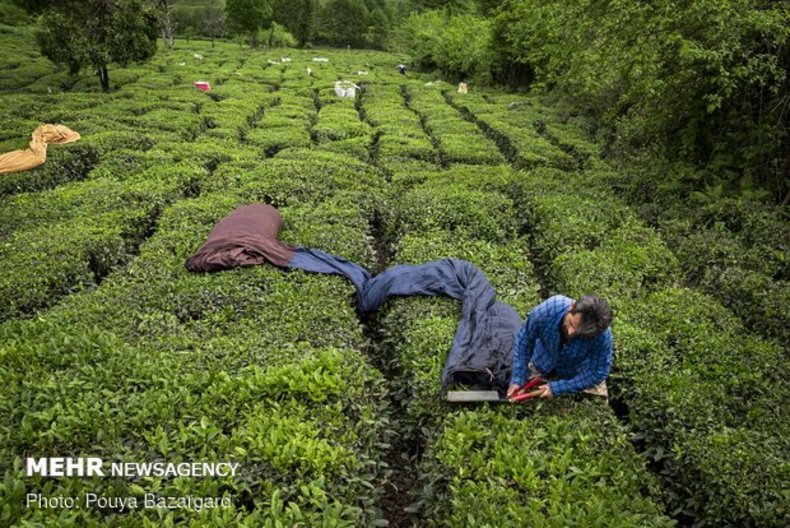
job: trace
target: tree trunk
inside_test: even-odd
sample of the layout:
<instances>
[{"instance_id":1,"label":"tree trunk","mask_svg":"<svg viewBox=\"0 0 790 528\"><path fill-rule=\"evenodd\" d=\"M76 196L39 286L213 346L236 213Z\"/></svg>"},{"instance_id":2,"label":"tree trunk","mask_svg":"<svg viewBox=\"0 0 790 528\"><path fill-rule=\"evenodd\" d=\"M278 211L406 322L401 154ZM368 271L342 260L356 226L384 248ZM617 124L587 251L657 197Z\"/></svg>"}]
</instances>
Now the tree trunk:
<instances>
[{"instance_id":1,"label":"tree trunk","mask_svg":"<svg viewBox=\"0 0 790 528\"><path fill-rule=\"evenodd\" d=\"M174 44L175 26L171 17L172 13L173 3L171 0L160 0L157 6L159 10L159 16L162 34L165 43L166 49L172 49Z\"/></svg>"},{"instance_id":2,"label":"tree trunk","mask_svg":"<svg viewBox=\"0 0 790 528\"><path fill-rule=\"evenodd\" d=\"M164 26L162 29L162 35L165 45L167 49L172 49L174 44L174 34L171 28L166 29Z\"/></svg>"},{"instance_id":3,"label":"tree trunk","mask_svg":"<svg viewBox=\"0 0 790 528\"><path fill-rule=\"evenodd\" d=\"M109 82L108 71L106 65L103 65L99 68L98 73L103 92L110 92L110 86Z\"/></svg>"}]
</instances>

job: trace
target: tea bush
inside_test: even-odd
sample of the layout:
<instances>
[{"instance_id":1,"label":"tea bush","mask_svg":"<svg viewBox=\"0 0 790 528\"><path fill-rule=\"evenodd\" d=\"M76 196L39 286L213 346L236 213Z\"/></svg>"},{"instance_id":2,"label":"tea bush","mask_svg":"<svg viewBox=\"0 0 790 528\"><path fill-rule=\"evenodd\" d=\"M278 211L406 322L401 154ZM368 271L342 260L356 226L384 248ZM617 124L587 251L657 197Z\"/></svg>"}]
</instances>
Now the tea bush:
<instances>
[{"instance_id":1,"label":"tea bush","mask_svg":"<svg viewBox=\"0 0 790 528\"><path fill-rule=\"evenodd\" d=\"M0 342L20 359L32 345L52 361L64 361L74 372L60 368L59 378L72 385L82 379L83 390L67 400L55 400L43 409L75 409L66 419L57 444L42 444L39 421L30 421L23 437L10 426L2 432L12 437L2 458L9 460L23 449L56 449L60 446L98 451L129 459L207 458L240 461L246 472L242 478L205 481L152 479L139 484L158 493L235 495L230 511L169 513L164 517L177 523L189 519L214 519L221 515L254 525L267 519L308 523L363 524L377 519L377 490L374 484L383 468L378 462L388 423L382 376L371 369L358 351L310 348L312 342L360 348L362 338L351 306L340 301L352 288L340 279L261 267L213 275L190 274L182 264L220 217L247 199L217 194L179 202L165 211L156 233L122 274L114 273L94 293L72 296L43 319L10 327ZM316 206L283 208L284 236L344 254L349 252L325 239L333 231L339 244L366 240L360 217L347 224L336 210L322 215ZM45 345L47 335L88 330L102 323L113 354L104 353L105 348L72 343L83 356L65 358ZM124 496L133 495L134 483L65 479L61 488L74 495L111 489ZM100 385L102 378L113 384L115 375L130 380L128 395L114 384L116 397L105 404L129 419L119 424L115 412L95 413L94 399L107 390ZM9 518L47 519L45 510L19 510L15 502ZM39 377L45 387L53 385L20 362L13 365L19 375ZM4 495L13 501L21 467L4 488ZM8 424L38 415L27 410L2 421ZM127 523L150 514L136 512L117 517ZM76 519L92 523L99 514L88 511ZM100 354L102 361L89 360L85 354ZM132 447L115 447L122 437ZM366 261L359 250L349 258ZM342 381L353 376L357 389ZM86 361L94 367L80 373ZM325 226L331 216L337 227ZM150 371L136 369L142 361ZM314 315L298 314L306 308ZM342 224L353 230L344 234ZM129 361L122 369L117 362Z\"/></svg>"},{"instance_id":2,"label":"tea bush","mask_svg":"<svg viewBox=\"0 0 790 528\"><path fill-rule=\"evenodd\" d=\"M268 518L297 518L305 522L361 523L367 515L375 515L372 506L376 492L370 481L376 478L375 458L386 415L381 403L382 377L360 360L359 351L304 349L290 359L269 361L267 367L249 366L232 373L217 369L193 369L177 355L132 347L105 333L85 333L75 339L51 322L36 322L34 331L50 343L61 343L57 351L30 343L30 330L10 341L4 336L6 394L27 403L24 410L3 405L3 463L9 469L2 487L5 519L49 522L51 510L22 508L23 500L13 482L24 480L24 471L14 460L18 452L88 453L120 460L226 460L240 463L241 477L229 478L168 480L156 477L134 480L69 478L45 482L30 478L31 485L50 493L81 497L87 492L134 497L142 487L162 495L233 495L230 511L214 510L157 513L154 509L107 515L98 510L78 509L62 512L59 517L81 524L104 522L142 523L144 518L161 522L184 522L230 515L253 523ZM299 509L286 514L269 512L273 493ZM58 415L58 430L52 435L41 434L40 429L48 426ZM30 353L36 353L38 369L29 368ZM69 389L79 384L79 392Z\"/></svg>"},{"instance_id":3,"label":"tea bush","mask_svg":"<svg viewBox=\"0 0 790 528\"><path fill-rule=\"evenodd\" d=\"M261 148L262 154L267 156L271 156L275 154L280 150L290 148L309 148L312 143L309 129L304 125L295 125L293 126L284 126L265 130L261 129L251 131L246 134L246 140L250 143Z\"/></svg>"},{"instance_id":4,"label":"tea bush","mask_svg":"<svg viewBox=\"0 0 790 528\"><path fill-rule=\"evenodd\" d=\"M404 385L409 387L411 398L408 403L410 418L416 423L434 420L452 408L440 400L440 388L436 380L440 379L446 355L458 324L459 304L456 300L428 298L393 300L392 308L384 318L383 327L390 334L385 342L393 347L398 363L406 374ZM438 230L403 235L395 248L398 263L419 264L443 258L463 258L478 266L488 277L498 294L498 299L509 303L521 311L527 311L538 302L537 286L530 264L520 255L518 248L523 249L523 242L512 247L506 247L459 233Z\"/></svg>"},{"instance_id":5,"label":"tea bush","mask_svg":"<svg viewBox=\"0 0 790 528\"><path fill-rule=\"evenodd\" d=\"M411 158L433 162L437 161L436 153L429 137L421 127L418 117L410 110L404 106L404 100L399 90L393 86L372 85L366 86L360 97L361 105L364 109L365 115L378 134L377 155L385 164L402 158L407 159Z\"/></svg>"},{"instance_id":6,"label":"tea bush","mask_svg":"<svg viewBox=\"0 0 790 528\"><path fill-rule=\"evenodd\" d=\"M245 134L245 141L257 147L262 148L264 154L271 155L282 149L302 147L307 148L311 146L312 142L309 129L311 119L315 112L310 99L302 97L287 97L279 96L280 103L266 111L258 126Z\"/></svg>"},{"instance_id":7,"label":"tea bush","mask_svg":"<svg viewBox=\"0 0 790 528\"><path fill-rule=\"evenodd\" d=\"M206 123L203 117L198 114L187 109L175 110L161 109L163 110L155 110L125 121L135 126L147 131L153 129L159 131L164 131L173 133L175 138L179 138L188 141L193 139L206 128ZM158 136L162 137L161 132Z\"/></svg>"},{"instance_id":8,"label":"tea bush","mask_svg":"<svg viewBox=\"0 0 790 528\"><path fill-rule=\"evenodd\" d=\"M554 143L546 133L545 125L549 115L548 110L533 98L527 99L510 94L490 97L476 94L448 94L448 99L464 113L471 114L488 134L513 158L513 162L520 168L528 169L543 166L553 167L565 170L573 170L579 167L579 161Z\"/></svg>"},{"instance_id":9,"label":"tea bush","mask_svg":"<svg viewBox=\"0 0 790 528\"><path fill-rule=\"evenodd\" d=\"M790 238L786 222L782 222L780 213L744 203L737 209L728 206L720 215L694 209L693 216L668 206L660 214L658 225L668 242L678 255L685 280L710 294L738 315L751 330L782 342L787 342L789 322L787 312L778 308L790 294L787 243Z\"/></svg>"},{"instance_id":10,"label":"tea bush","mask_svg":"<svg viewBox=\"0 0 790 528\"><path fill-rule=\"evenodd\" d=\"M145 172L122 182L107 178L98 178L82 182L74 182L62 185L52 190L35 193L21 193L8 198L0 211L0 237L5 237L17 230L68 221L72 223L80 219L120 209L133 204L138 207L147 202L156 201L161 202L191 183L190 175L195 179L201 176L200 169L193 167L197 172L192 175L187 171L155 171L160 180L150 178L153 172Z\"/></svg>"},{"instance_id":11,"label":"tea bush","mask_svg":"<svg viewBox=\"0 0 790 528\"><path fill-rule=\"evenodd\" d=\"M298 203L319 203L339 193L350 191L359 193L357 206L361 206L382 193L384 178L375 168L357 159L345 155L317 150L295 149L288 149L281 152L274 158L257 163L252 167L227 164L218 169L213 180L205 184L204 191L214 191L229 188L253 201L262 201L278 205Z\"/></svg>"},{"instance_id":12,"label":"tea bush","mask_svg":"<svg viewBox=\"0 0 790 528\"><path fill-rule=\"evenodd\" d=\"M782 348L757 339L745 332L739 321L709 297L692 291L670 289L651 294L623 315L624 321L617 344L620 357L620 375L633 378L634 392L624 391L622 395L630 410L630 419L640 434L654 460L663 464L669 499L676 511L704 518L715 524L758 526L781 526L787 521L789 512L781 496L782 483L788 476L788 466L783 460L787 447L788 416L783 402L789 397L784 380L787 365ZM709 500L712 495L720 500Z\"/></svg>"},{"instance_id":13,"label":"tea bush","mask_svg":"<svg viewBox=\"0 0 790 528\"><path fill-rule=\"evenodd\" d=\"M348 139L327 142L319 145L318 150L338 153L348 155L364 161L371 161L371 150L372 140L370 136L361 136Z\"/></svg>"},{"instance_id":14,"label":"tea bush","mask_svg":"<svg viewBox=\"0 0 790 528\"><path fill-rule=\"evenodd\" d=\"M567 115L548 109L532 99L517 98L511 95L454 94L449 98L457 105L474 115L477 122L503 145L512 149L512 158L519 160L534 154L535 146L522 141L526 133L510 127L518 117L533 123L535 130L578 160L583 168L591 169L586 180L568 179L567 172L554 176L570 182L576 187L597 188L594 194L602 194L598 208L604 211L613 205L618 219L623 202L601 186L614 186L635 207L634 212L656 226L677 257L684 281L704 290L738 314L753 331L781 341L786 335L786 312L774 310L772 300L787 297L786 222L781 221L777 213L754 201L726 198L720 188L698 191L701 176L683 164L663 162L647 157L641 159L644 169L622 168L623 174L614 172L595 157L593 143L579 138L579 129ZM535 242L542 252L551 251L550 244L543 244L538 233ZM586 209L597 207L582 196ZM537 182L531 186L537 193L543 184ZM577 210L566 222L574 222L578 214ZM598 227L591 225L588 232L593 233ZM667 173L666 177L656 177L658 173ZM564 231L552 228L551 233ZM569 168L574 165L554 165ZM588 239L587 245L597 243Z\"/></svg>"},{"instance_id":15,"label":"tea bush","mask_svg":"<svg viewBox=\"0 0 790 528\"><path fill-rule=\"evenodd\" d=\"M23 192L29 192L52 188L64 182L86 179L100 159L99 151L91 146L77 143L48 148L47 163L29 171L13 173L3 177L0 181L0 197ZM21 145L17 148L25 149L26 145Z\"/></svg>"},{"instance_id":16,"label":"tea bush","mask_svg":"<svg viewBox=\"0 0 790 528\"><path fill-rule=\"evenodd\" d=\"M437 140L443 156L447 163L464 163L495 164L505 160L497 148L495 143L489 139L473 124L462 119L456 110L447 104L440 92L436 88L410 87L409 93L411 98L410 105L423 116L426 126Z\"/></svg>"},{"instance_id":17,"label":"tea bush","mask_svg":"<svg viewBox=\"0 0 790 528\"><path fill-rule=\"evenodd\" d=\"M674 522L663 515L658 504L656 483L646 472L613 414L598 401L541 404L532 412L518 408L496 409L490 408L454 413L445 418L436 442L430 446L423 460L424 485L421 491L426 505L423 513L429 526L495 526L526 523L539 526L675 526Z\"/></svg>"},{"instance_id":18,"label":"tea bush","mask_svg":"<svg viewBox=\"0 0 790 528\"><path fill-rule=\"evenodd\" d=\"M0 287L4 301L0 307L0 320L31 313L51 305L61 296L99 283L113 268L127 261L146 237L156 218L165 206L183 194L204 172L199 167L175 167L164 170L152 170L122 204L113 204L107 212L99 214L97 201L89 198L86 209L81 215L77 210L74 218L60 220L52 219L53 223L35 222L27 229L18 229L7 238L0 249L0 261L8 271L4 273ZM34 211L40 206L48 203L44 200L34 200ZM169 185L161 185L165 178L170 178ZM150 179L155 176L163 179L158 182Z\"/></svg>"},{"instance_id":19,"label":"tea bush","mask_svg":"<svg viewBox=\"0 0 790 528\"><path fill-rule=\"evenodd\" d=\"M319 143L347 139L362 136L366 136L370 134L370 126L360 120L356 110L350 100L337 103L323 106L318 114L318 122L313 129Z\"/></svg>"},{"instance_id":20,"label":"tea bush","mask_svg":"<svg viewBox=\"0 0 790 528\"><path fill-rule=\"evenodd\" d=\"M512 202L502 194L470 190L466 185L434 181L413 188L402 197L399 217L402 225L403 233L417 233L431 231L438 228L457 232L473 237L500 244L514 235L516 226Z\"/></svg>"},{"instance_id":21,"label":"tea bush","mask_svg":"<svg viewBox=\"0 0 790 528\"><path fill-rule=\"evenodd\" d=\"M418 264L444 258L460 258L471 262L485 273L497 292L497 298L511 305L521 313L527 313L539 303L538 288L531 262L526 257L529 250L526 240L520 239L513 240L505 244L498 244L485 240L445 230L435 230L403 235L398 241L394 248L400 262L410 264Z\"/></svg>"},{"instance_id":22,"label":"tea bush","mask_svg":"<svg viewBox=\"0 0 790 528\"><path fill-rule=\"evenodd\" d=\"M624 224L607 234L600 247L590 250L581 250L571 253L564 253L556 258L552 265L551 276L557 284L571 295L580 296L587 292L596 292L605 298L610 299L614 308L618 309L632 299L637 298L652 290L677 283L677 259L666 247L661 239L652 230L634 222Z\"/></svg>"}]
</instances>

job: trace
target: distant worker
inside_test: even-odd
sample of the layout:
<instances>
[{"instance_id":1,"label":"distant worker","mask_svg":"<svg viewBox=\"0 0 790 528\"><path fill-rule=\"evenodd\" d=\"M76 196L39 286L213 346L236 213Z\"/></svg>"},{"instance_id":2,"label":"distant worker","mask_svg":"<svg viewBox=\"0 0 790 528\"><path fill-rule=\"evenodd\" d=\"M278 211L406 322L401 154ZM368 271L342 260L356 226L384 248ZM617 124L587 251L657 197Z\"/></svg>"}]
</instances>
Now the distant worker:
<instances>
[{"instance_id":1,"label":"distant worker","mask_svg":"<svg viewBox=\"0 0 790 528\"><path fill-rule=\"evenodd\" d=\"M399 69L400 74L405 75L406 75L406 69L407 69L406 65L402 64L400 64L396 67Z\"/></svg>"},{"instance_id":2,"label":"distant worker","mask_svg":"<svg viewBox=\"0 0 790 528\"><path fill-rule=\"evenodd\" d=\"M562 295L556 295L544 301L532 310L516 337L510 386L506 394L510 399L524 393L524 385L529 380L539 384L530 393L532 397L548 399L567 393L582 392L609 398L606 382L612 363L612 335L610 327L613 316L610 306L604 299L594 295L585 295L577 301Z\"/></svg>"}]
</instances>

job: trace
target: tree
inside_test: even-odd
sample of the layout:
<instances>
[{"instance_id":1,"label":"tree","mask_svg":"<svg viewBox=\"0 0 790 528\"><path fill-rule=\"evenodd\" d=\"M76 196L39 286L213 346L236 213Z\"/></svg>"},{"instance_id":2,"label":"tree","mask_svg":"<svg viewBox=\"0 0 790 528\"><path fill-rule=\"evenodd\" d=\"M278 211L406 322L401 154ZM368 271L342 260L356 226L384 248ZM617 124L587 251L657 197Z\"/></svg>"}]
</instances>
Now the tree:
<instances>
[{"instance_id":1,"label":"tree","mask_svg":"<svg viewBox=\"0 0 790 528\"><path fill-rule=\"evenodd\" d=\"M366 37L367 43L371 46L378 49L382 49L385 45L388 39L389 30L391 25L390 18L382 7L376 7L370 11L368 23L368 31Z\"/></svg>"},{"instance_id":2,"label":"tree","mask_svg":"<svg viewBox=\"0 0 790 528\"><path fill-rule=\"evenodd\" d=\"M145 0L55 0L38 2L36 8L45 10L35 35L42 54L57 64L66 64L70 73L75 74L84 67L92 67L98 76L103 90L110 91L108 67L111 62L124 66L133 61L145 61L155 54L158 28L157 17Z\"/></svg>"},{"instance_id":3,"label":"tree","mask_svg":"<svg viewBox=\"0 0 790 528\"><path fill-rule=\"evenodd\" d=\"M158 15L162 36L165 42L166 48L173 48L176 26L173 15L174 0L149 0Z\"/></svg>"},{"instance_id":4,"label":"tree","mask_svg":"<svg viewBox=\"0 0 790 528\"><path fill-rule=\"evenodd\" d=\"M311 40L313 36L313 21L315 10L315 0L273 0L273 20L282 25L297 39L299 45L302 46Z\"/></svg>"},{"instance_id":5,"label":"tree","mask_svg":"<svg viewBox=\"0 0 790 528\"><path fill-rule=\"evenodd\" d=\"M269 29L268 41L268 45L270 48L281 47L294 47L298 44L296 38L288 32L286 28L276 22L272 22Z\"/></svg>"},{"instance_id":6,"label":"tree","mask_svg":"<svg viewBox=\"0 0 790 528\"><path fill-rule=\"evenodd\" d=\"M675 171L662 177L662 186L700 192L721 186L731 194L752 192L755 182L771 192L778 203L789 195L790 105L790 8L786 1L716 0L634 2L627 0L596 2L572 0L510 0L497 11L493 45L502 68L510 68L513 63L531 68L534 78L533 88L549 90L607 128L609 152L637 154L645 149L675 161L699 165L700 171Z\"/></svg>"},{"instance_id":7,"label":"tree","mask_svg":"<svg viewBox=\"0 0 790 528\"><path fill-rule=\"evenodd\" d=\"M200 11L201 28L203 33L211 38L212 44L212 48L214 47L215 39L221 37L225 30L225 14L223 11L210 7Z\"/></svg>"},{"instance_id":8,"label":"tree","mask_svg":"<svg viewBox=\"0 0 790 528\"><path fill-rule=\"evenodd\" d=\"M314 19L316 8L315 0L299 0L297 3L301 6L299 19L296 27L292 28L292 32L297 39L300 45L304 45L313 38Z\"/></svg>"},{"instance_id":9,"label":"tree","mask_svg":"<svg viewBox=\"0 0 790 528\"><path fill-rule=\"evenodd\" d=\"M250 36L250 47L257 47L258 43L258 32L267 20L272 16L273 12L271 0L227 0L226 5L227 20L233 30L240 33L248 33Z\"/></svg>"},{"instance_id":10,"label":"tree","mask_svg":"<svg viewBox=\"0 0 790 528\"><path fill-rule=\"evenodd\" d=\"M11 3L10 0L0 0L0 24L11 26L15 26L28 25L30 22L28 13L20 7Z\"/></svg>"},{"instance_id":11,"label":"tree","mask_svg":"<svg viewBox=\"0 0 790 528\"><path fill-rule=\"evenodd\" d=\"M336 46L343 46L350 45L356 47L364 47L366 38L368 14L367 8L362 0L329 0L323 8L320 24L321 28L321 37L330 44Z\"/></svg>"},{"instance_id":12,"label":"tree","mask_svg":"<svg viewBox=\"0 0 790 528\"><path fill-rule=\"evenodd\" d=\"M412 4L412 10L419 12L423 12L431 10L441 10L449 14L478 14L483 8L483 4L493 3L489 1L479 0L414 0Z\"/></svg>"}]
</instances>

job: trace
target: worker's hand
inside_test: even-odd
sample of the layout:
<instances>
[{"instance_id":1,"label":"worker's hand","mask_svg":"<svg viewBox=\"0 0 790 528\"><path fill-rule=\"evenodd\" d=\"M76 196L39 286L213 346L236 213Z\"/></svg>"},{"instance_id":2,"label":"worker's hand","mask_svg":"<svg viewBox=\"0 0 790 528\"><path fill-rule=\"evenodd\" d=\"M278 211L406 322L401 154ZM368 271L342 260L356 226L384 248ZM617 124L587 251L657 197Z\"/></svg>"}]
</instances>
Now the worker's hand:
<instances>
[{"instance_id":1,"label":"worker's hand","mask_svg":"<svg viewBox=\"0 0 790 528\"><path fill-rule=\"evenodd\" d=\"M507 392L507 397L509 398L518 394L519 392L520 385L516 384L511 384L508 389Z\"/></svg>"},{"instance_id":2,"label":"worker's hand","mask_svg":"<svg viewBox=\"0 0 790 528\"><path fill-rule=\"evenodd\" d=\"M547 382L546 384L540 386L535 390L530 393L532 397L535 397L543 399L553 399L553 394L551 390L550 386Z\"/></svg>"}]
</instances>

